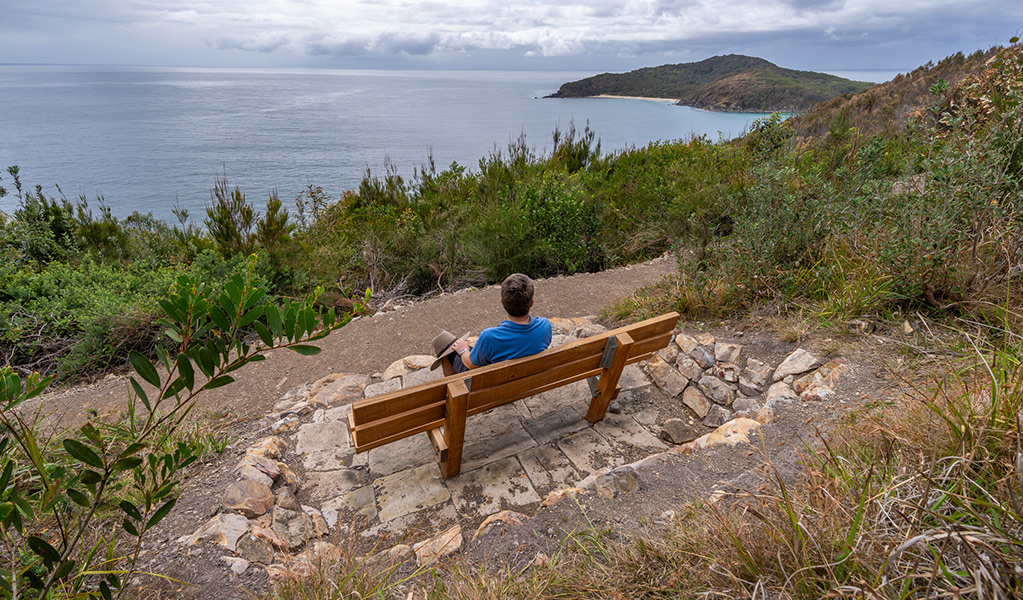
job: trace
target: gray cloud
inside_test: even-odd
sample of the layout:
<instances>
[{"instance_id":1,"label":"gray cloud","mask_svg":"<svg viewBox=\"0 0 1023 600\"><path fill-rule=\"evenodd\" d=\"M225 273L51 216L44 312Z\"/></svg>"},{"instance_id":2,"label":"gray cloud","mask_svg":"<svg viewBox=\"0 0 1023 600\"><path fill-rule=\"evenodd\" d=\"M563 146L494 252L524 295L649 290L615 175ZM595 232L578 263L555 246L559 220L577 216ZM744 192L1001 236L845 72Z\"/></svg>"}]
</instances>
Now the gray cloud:
<instances>
[{"instance_id":1,"label":"gray cloud","mask_svg":"<svg viewBox=\"0 0 1023 600\"><path fill-rule=\"evenodd\" d=\"M162 0L7 0L0 24L0 60L12 62L122 62L125 55L165 64L272 64L346 66L349 60L372 61L378 66L439 65L472 68L484 67L625 69L645 65L696 60L728 52L756 54L794 68L825 68L838 62L858 67L914 65L952 53L1005 42L1023 25L1023 3L1013 0L638 0L425 0L176 0L173 4Z\"/></svg>"}]
</instances>

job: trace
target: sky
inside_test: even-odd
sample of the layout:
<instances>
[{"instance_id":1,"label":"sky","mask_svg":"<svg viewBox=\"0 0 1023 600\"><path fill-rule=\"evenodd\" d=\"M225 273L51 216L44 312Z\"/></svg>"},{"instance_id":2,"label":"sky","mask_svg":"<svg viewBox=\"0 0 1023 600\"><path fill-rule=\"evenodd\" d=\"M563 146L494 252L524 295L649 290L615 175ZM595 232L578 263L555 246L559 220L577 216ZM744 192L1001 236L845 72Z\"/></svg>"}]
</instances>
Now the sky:
<instances>
[{"instance_id":1,"label":"sky","mask_svg":"<svg viewBox=\"0 0 1023 600\"><path fill-rule=\"evenodd\" d=\"M722 54L743 54L762 57L784 67L811 70L866 69L908 70L951 54L1004 45L1023 28L1023 0L425 0L0 0L0 63L153 65L157 66L567 70L613 72L668 63L691 62Z\"/></svg>"}]
</instances>

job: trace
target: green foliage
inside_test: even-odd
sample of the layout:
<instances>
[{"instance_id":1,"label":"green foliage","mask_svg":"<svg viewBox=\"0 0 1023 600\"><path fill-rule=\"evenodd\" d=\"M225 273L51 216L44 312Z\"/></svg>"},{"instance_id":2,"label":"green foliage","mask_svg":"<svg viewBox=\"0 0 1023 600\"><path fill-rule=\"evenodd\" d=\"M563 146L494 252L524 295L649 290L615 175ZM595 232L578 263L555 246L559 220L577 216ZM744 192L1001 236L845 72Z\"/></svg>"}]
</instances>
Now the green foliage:
<instances>
[{"instance_id":1,"label":"green foliage","mask_svg":"<svg viewBox=\"0 0 1023 600\"><path fill-rule=\"evenodd\" d=\"M62 595L91 598L121 596L134 572L145 535L171 512L177 500L181 471L196 460L195 445L172 441L203 391L232 383L232 371L264 358L267 351L286 347L305 356L319 352L310 344L345 324L348 319L338 319L332 309L322 316L312 310L312 298L280 305L266 301L266 291L253 284L254 261L243 274L235 273L218 295L207 285L185 275L178 277L170 294L158 301L164 316L157 323L174 343L169 350L158 347L156 363L135 350L128 353L134 374L130 380L126 423L117 427L87 423L75 436L62 439L59 448L45 448L32 422L25 421L17 407L42 393L52 380L33 373L23 379L7 367L0 369L0 553L7 569L0 571L0 596L7 598L46 597L59 590ZM100 506L116 505L121 525L105 534L94 531ZM251 328L258 334L258 342L246 342L243 334ZM129 548L126 556L114 556L113 548Z\"/></svg>"}]
</instances>

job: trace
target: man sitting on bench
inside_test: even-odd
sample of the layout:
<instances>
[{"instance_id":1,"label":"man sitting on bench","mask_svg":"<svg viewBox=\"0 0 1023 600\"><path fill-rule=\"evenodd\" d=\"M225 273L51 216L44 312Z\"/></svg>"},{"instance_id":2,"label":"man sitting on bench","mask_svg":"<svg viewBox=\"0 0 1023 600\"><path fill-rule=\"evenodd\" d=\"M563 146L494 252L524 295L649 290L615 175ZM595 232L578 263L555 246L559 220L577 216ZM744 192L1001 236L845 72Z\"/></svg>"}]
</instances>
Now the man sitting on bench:
<instances>
[{"instance_id":1,"label":"man sitting on bench","mask_svg":"<svg viewBox=\"0 0 1023 600\"><path fill-rule=\"evenodd\" d=\"M529 312L533 304L534 283L527 275L516 273L506 278L501 285L501 303L509 318L495 327L484 329L475 346L471 348L463 337L457 339L446 330L433 339L433 347L438 359L431 367L443 366L444 375L452 375L493 363L536 354L544 350L551 344L552 328L550 321L543 317L530 316Z\"/></svg>"}]
</instances>

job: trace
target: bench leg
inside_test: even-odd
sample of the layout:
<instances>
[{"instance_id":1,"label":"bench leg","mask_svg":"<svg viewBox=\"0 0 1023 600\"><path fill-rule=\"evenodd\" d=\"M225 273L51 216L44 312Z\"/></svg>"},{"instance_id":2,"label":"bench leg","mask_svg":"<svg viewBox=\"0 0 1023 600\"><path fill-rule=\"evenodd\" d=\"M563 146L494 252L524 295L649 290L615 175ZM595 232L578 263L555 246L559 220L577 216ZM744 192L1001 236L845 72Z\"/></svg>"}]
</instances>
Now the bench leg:
<instances>
[{"instance_id":1,"label":"bench leg","mask_svg":"<svg viewBox=\"0 0 1023 600\"><path fill-rule=\"evenodd\" d=\"M447 458L441 462L442 475L445 479L455 476L460 473L469 391L463 381L459 380L448 384L447 391L444 437L447 445Z\"/></svg>"},{"instance_id":2,"label":"bench leg","mask_svg":"<svg viewBox=\"0 0 1023 600\"><path fill-rule=\"evenodd\" d=\"M592 397L586 416L587 421L595 423L603 419L609 404L612 399L617 396L618 384L620 377L628 359L634 340L626 333L622 333L616 336L617 348L609 366L603 369L599 377L596 393Z\"/></svg>"}]
</instances>

